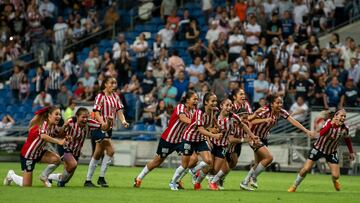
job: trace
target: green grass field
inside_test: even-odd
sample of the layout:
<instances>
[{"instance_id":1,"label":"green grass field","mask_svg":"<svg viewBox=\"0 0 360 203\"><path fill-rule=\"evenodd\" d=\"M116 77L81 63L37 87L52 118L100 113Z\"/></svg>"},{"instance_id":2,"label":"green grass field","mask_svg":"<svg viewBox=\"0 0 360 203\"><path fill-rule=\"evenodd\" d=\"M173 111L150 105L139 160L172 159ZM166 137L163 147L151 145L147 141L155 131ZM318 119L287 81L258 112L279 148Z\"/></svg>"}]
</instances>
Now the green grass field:
<instances>
[{"instance_id":1,"label":"green grass field","mask_svg":"<svg viewBox=\"0 0 360 203\"><path fill-rule=\"evenodd\" d=\"M41 164L37 164L35 171L32 188L24 188L18 187L13 184L10 186L0 186L0 203L37 203L42 202L53 203L62 202L67 203L90 202L154 202L159 203L164 202L168 203L189 202L215 202L219 203L238 202L290 202L323 203L339 202L343 203L360 202L360 177L348 176L342 176L340 180L342 184L342 191L336 193L333 188L330 175L308 175L303 183L296 193L291 193L285 192L297 175L294 173L272 173L268 172L264 173L259 177L258 181L260 188L255 192L240 191L239 186L239 182L245 175L245 171L234 171L230 173L226 180L225 185L226 190L222 191L211 191L207 189L206 179L202 184L203 188L201 191L193 191L189 176L185 177L185 184L186 190L172 191L168 188L168 183L174 171L173 169L156 169L145 178L142 184L142 188L136 189L132 187L134 177L140 172L141 168L109 167L106 178L111 188L84 188L83 184L86 174L87 166L83 165L79 166L74 176L66 188L45 188L37 177L45 165ZM20 172L20 163L0 163L0 172L1 178L5 177L8 169L14 169L18 175ZM62 171L62 165L57 171ZM97 180L97 172L95 176Z\"/></svg>"}]
</instances>

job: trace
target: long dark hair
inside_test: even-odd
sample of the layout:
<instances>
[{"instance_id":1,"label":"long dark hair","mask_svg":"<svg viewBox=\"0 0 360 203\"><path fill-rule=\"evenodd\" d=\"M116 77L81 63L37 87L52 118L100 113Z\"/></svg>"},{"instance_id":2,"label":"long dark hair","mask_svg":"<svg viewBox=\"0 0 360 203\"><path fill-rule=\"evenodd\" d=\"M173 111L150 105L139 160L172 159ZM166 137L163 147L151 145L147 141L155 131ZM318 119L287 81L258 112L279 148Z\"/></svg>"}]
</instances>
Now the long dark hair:
<instances>
[{"instance_id":1,"label":"long dark hair","mask_svg":"<svg viewBox=\"0 0 360 203\"><path fill-rule=\"evenodd\" d=\"M243 89L237 88L233 90L232 91L229 96L229 99L234 103L236 101L235 97L236 99L236 95Z\"/></svg>"},{"instance_id":2,"label":"long dark hair","mask_svg":"<svg viewBox=\"0 0 360 203\"><path fill-rule=\"evenodd\" d=\"M76 116L77 117L84 113L88 113L90 111L84 107L80 107L76 112L75 114Z\"/></svg>"},{"instance_id":3,"label":"long dark hair","mask_svg":"<svg viewBox=\"0 0 360 203\"><path fill-rule=\"evenodd\" d=\"M110 76L106 76L104 80L102 82L100 88L101 91L104 91L105 87L105 84L111 79L115 79L115 78Z\"/></svg>"},{"instance_id":4,"label":"long dark hair","mask_svg":"<svg viewBox=\"0 0 360 203\"><path fill-rule=\"evenodd\" d=\"M266 100L271 107L271 104L280 96L276 94L269 94L268 96L267 94Z\"/></svg>"},{"instance_id":5,"label":"long dark hair","mask_svg":"<svg viewBox=\"0 0 360 203\"><path fill-rule=\"evenodd\" d=\"M39 113L35 113L35 115L31 120L29 124L29 127L30 129L36 125L40 126L46 121L48 121L48 116L56 110L61 108L57 106L51 106L49 107L45 107L44 109L37 111Z\"/></svg>"},{"instance_id":6,"label":"long dark hair","mask_svg":"<svg viewBox=\"0 0 360 203\"><path fill-rule=\"evenodd\" d=\"M186 94L181 98L180 103L182 104L186 104L187 100L191 98L195 93L196 95L196 92L189 90L191 91L186 92Z\"/></svg>"},{"instance_id":7,"label":"long dark hair","mask_svg":"<svg viewBox=\"0 0 360 203\"><path fill-rule=\"evenodd\" d=\"M204 96L203 100L203 104L201 110L205 112L205 109L206 103L209 99L211 96L215 95L215 93L211 91L207 92Z\"/></svg>"}]
</instances>

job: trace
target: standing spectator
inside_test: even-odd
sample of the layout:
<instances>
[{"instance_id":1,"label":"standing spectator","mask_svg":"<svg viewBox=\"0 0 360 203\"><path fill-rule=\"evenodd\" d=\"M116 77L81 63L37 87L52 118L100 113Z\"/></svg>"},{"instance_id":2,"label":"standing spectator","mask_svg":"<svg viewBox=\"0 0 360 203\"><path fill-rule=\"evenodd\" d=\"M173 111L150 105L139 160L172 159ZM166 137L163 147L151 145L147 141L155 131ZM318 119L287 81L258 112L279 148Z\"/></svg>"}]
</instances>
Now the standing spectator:
<instances>
[{"instance_id":1,"label":"standing spectator","mask_svg":"<svg viewBox=\"0 0 360 203\"><path fill-rule=\"evenodd\" d=\"M130 73L130 61L131 59L128 52L126 51L122 51L120 55L120 58L117 59L116 64L116 69L118 73L118 79L117 79L119 87L120 86L122 86L128 83L131 71Z\"/></svg>"},{"instance_id":2,"label":"standing spectator","mask_svg":"<svg viewBox=\"0 0 360 203\"><path fill-rule=\"evenodd\" d=\"M116 2L113 2L112 4L107 10L104 17L104 22L105 28L112 28L119 20L119 14L117 12L116 6Z\"/></svg>"},{"instance_id":3,"label":"standing spectator","mask_svg":"<svg viewBox=\"0 0 360 203\"><path fill-rule=\"evenodd\" d=\"M342 45L340 41L340 38L338 33L332 33L331 36L330 41L327 43L326 48L329 53L329 57L330 59L331 65L336 66L338 66L340 57L339 58L340 52Z\"/></svg>"},{"instance_id":4,"label":"standing spectator","mask_svg":"<svg viewBox=\"0 0 360 203\"><path fill-rule=\"evenodd\" d=\"M269 90L269 84L265 79L265 74L261 72L259 73L257 78L254 82L254 94L253 101L255 109L260 108L259 101L261 98L265 98Z\"/></svg>"},{"instance_id":5,"label":"standing spectator","mask_svg":"<svg viewBox=\"0 0 360 203\"><path fill-rule=\"evenodd\" d=\"M55 45L54 48L54 57L56 60L60 60L63 56L64 48L66 44L67 36L66 37L68 30L68 26L64 21L63 17L61 16L59 16L56 23L53 28L54 34Z\"/></svg>"},{"instance_id":6,"label":"standing spectator","mask_svg":"<svg viewBox=\"0 0 360 203\"><path fill-rule=\"evenodd\" d=\"M295 97L296 98L300 96L304 98L305 101L309 101L309 100L311 97L313 89L313 86L314 84L310 82L308 78L308 74L304 74L303 73L299 74L297 79L295 83L296 94Z\"/></svg>"},{"instance_id":7,"label":"standing spectator","mask_svg":"<svg viewBox=\"0 0 360 203\"><path fill-rule=\"evenodd\" d=\"M172 11L177 8L176 0L163 0L161 4L160 10L161 18L163 18L165 20L170 16Z\"/></svg>"},{"instance_id":8,"label":"standing spectator","mask_svg":"<svg viewBox=\"0 0 360 203\"><path fill-rule=\"evenodd\" d=\"M211 24L211 29L208 30L205 37L208 42L209 45L213 43L214 41L218 39L220 34L220 29L219 31L217 23L216 21L212 21Z\"/></svg>"},{"instance_id":9,"label":"standing spectator","mask_svg":"<svg viewBox=\"0 0 360 203\"><path fill-rule=\"evenodd\" d=\"M145 76L143 79L141 83L142 95L150 94L154 94L156 90L157 84L156 79L153 75L153 69L150 67L148 67L146 71Z\"/></svg>"},{"instance_id":10,"label":"standing spectator","mask_svg":"<svg viewBox=\"0 0 360 203\"><path fill-rule=\"evenodd\" d=\"M212 0L201 0L201 7L205 17L205 22L208 22L212 12L213 7Z\"/></svg>"},{"instance_id":11,"label":"standing spectator","mask_svg":"<svg viewBox=\"0 0 360 203\"><path fill-rule=\"evenodd\" d=\"M290 11L294 10L293 9L293 5L292 1L288 0L280 0L278 3L278 9L280 16L280 18L285 18L285 14L286 12L290 14ZM288 15L291 16L293 15Z\"/></svg>"},{"instance_id":12,"label":"standing spectator","mask_svg":"<svg viewBox=\"0 0 360 203\"><path fill-rule=\"evenodd\" d=\"M201 61L201 59L200 57L196 57L193 62L190 66L186 68L186 70L190 77L190 83L193 83L191 84L196 85L199 81L199 75L205 73L205 68Z\"/></svg>"},{"instance_id":13,"label":"standing spectator","mask_svg":"<svg viewBox=\"0 0 360 203\"><path fill-rule=\"evenodd\" d=\"M178 50L174 49L176 50L173 50L172 55L168 60L168 62L167 64L169 68L169 71L174 73L174 76L177 76L179 72L185 70L185 64L182 58L180 57L179 56Z\"/></svg>"},{"instance_id":14,"label":"standing spectator","mask_svg":"<svg viewBox=\"0 0 360 203\"><path fill-rule=\"evenodd\" d=\"M127 50L129 47L129 45L125 38L125 37L124 33L120 33L118 36L117 40L113 45L112 49L113 57L114 60L117 60L120 56L122 50Z\"/></svg>"},{"instance_id":15,"label":"standing spectator","mask_svg":"<svg viewBox=\"0 0 360 203\"><path fill-rule=\"evenodd\" d=\"M73 52L72 50L69 54L64 57L63 64L66 75L69 77L68 83L72 86L75 85L82 71L82 70L78 64L77 65L77 61L74 50Z\"/></svg>"},{"instance_id":16,"label":"standing spectator","mask_svg":"<svg viewBox=\"0 0 360 203\"><path fill-rule=\"evenodd\" d=\"M161 88L159 92L159 97L157 98L164 100L164 101L167 106L170 105L174 107L177 103L176 98L178 92L177 88L173 86L173 79L169 77L170 78L166 78L165 83L162 88Z\"/></svg>"},{"instance_id":17,"label":"standing spectator","mask_svg":"<svg viewBox=\"0 0 360 203\"><path fill-rule=\"evenodd\" d=\"M18 101L19 97L19 94L20 84L22 80L25 76L21 68L17 65L14 66L14 71L11 77L10 78L10 86L12 91L12 95L13 99L15 102Z\"/></svg>"},{"instance_id":18,"label":"standing spectator","mask_svg":"<svg viewBox=\"0 0 360 203\"><path fill-rule=\"evenodd\" d=\"M180 19L177 15L177 11L178 10L174 9L171 11L171 15L167 17L166 22L166 23L171 25L170 26L169 28L175 32L173 33L177 33L179 29L179 25Z\"/></svg>"},{"instance_id":19,"label":"standing spectator","mask_svg":"<svg viewBox=\"0 0 360 203\"><path fill-rule=\"evenodd\" d=\"M185 78L185 71L180 71L178 75L178 78L173 82L173 86L177 88L177 92L176 101L180 101L184 93L188 91L189 81L189 80Z\"/></svg>"},{"instance_id":20,"label":"standing spectator","mask_svg":"<svg viewBox=\"0 0 360 203\"><path fill-rule=\"evenodd\" d=\"M92 50L90 51L89 52L88 57L85 61L84 63L85 71L91 72L89 73L93 76L97 75L98 70L100 65L100 61L98 59L95 55L94 51Z\"/></svg>"},{"instance_id":21,"label":"standing spectator","mask_svg":"<svg viewBox=\"0 0 360 203\"><path fill-rule=\"evenodd\" d=\"M156 33L155 41L153 43L153 59L159 59L160 55L160 51L162 47L163 48L167 47L163 40L162 39L162 35L158 33L157 35ZM173 34L172 30L171 31ZM166 33L161 33L164 34Z\"/></svg>"},{"instance_id":22,"label":"standing spectator","mask_svg":"<svg viewBox=\"0 0 360 203\"><path fill-rule=\"evenodd\" d=\"M216 94L217 98L220 100L224 99L228 94L229 96L229 91L228 89L229 85L229 81L227 77L227 74L225 69L221 69L219 72L219 78L216 78L213 83L212 87L212 91Z\"/></svg>"},{"instance_id":23,"label":"standing spectator","mask_svg":"<svg viewBox=\"0 0 360 203\"><path fill-rule=\"evenodd\" d=\"M353 79L348 79L346 82L344 93L345 96L344 101L345 99L344 105L345 103L345 107L358 107L360 102L360 92L359 88L356 87L353 82Z\"/></svg>"},{"instance_id":24,"label":"standing spectator","mask_svg":"<svg viewBox=\"0 0 360 203\"><path fill-rule=\"evenodd\" d=\"M245 22L246 18L247 10L248 6L246 2L243 1L245 0L237 0L235 4L234 9L241 22Z\"/></svg>"},{"instance_id":25,"label":"standing spectator","mask_svg":"<svg viewBox=\"0 0 360 203\"><path fill-rule=\"evenodd\" d=\"M41 91L35 98L33 102L33 105L35 108L36 109L40 107L50 106L53 105L53 100L50 94L45 92L46 91Z\"/></svg>"},{"instance_id":26,"label":"standing spectator","mask_svg":"<svg viewBox=\"0 0 360 203\"><path fill-rule=\"evenodd\" d=\"M358 62L358 59L354 58L352 58L350 62L350 68L348 70L348 78L353 80L355 86L357 86L359 84L360 78L360 66Z\"/></svg>"},{"instance_id":27,"label":"standing spectator","mask_svg":"<svg viewBox=\"0 0 360 203\"><path fill-rule=\"evenodd\" d=\"M315 62L316 59L320 57L320 48L318 40L316 36L317 35L311 35L309 38L309 42L306 46L305 50L305 54L307 55L308 62L311 64Z\"/></svg>"},{"instance_id":28,"label":"standing spectator","mask_svg":"<svg viewBox=\"0 0 360 203\"><path fill-rule=\"evenodd\" d=\"M335 14L336 24L335 24L336 26L339 25L344 22L348 19L345 11L345 5L346 1L344 0L334 0L335 8Z\"/></svg>"},{"instance_id":29,"label":"standing spectator","mask_svg":"<svg viewBox=\"0 0 360 203\"><path fill-rule=\"evenodd\" d=\"M271 18L272 19L268 22L267 31L267 41L269 42L275 37L279 39L282 39L282 25L278 18L278 16L277 12L273 12Z\"/></svg>"},{"instance_id":30,"label":"standing spectator","mask_svg":"<svg viewBox=\"0 0 360 203\"><path fill-rule=\"evenodd\" d=\"M278 12L277 9L277 7L276 2L275 2L272 0L268 0L264 2L263 1L263 5L265 13L268 18L271 18L271 16L274 12Z\"/></svg>"},{"instance_id":31,"label":"standing spectator","mask_svg":"<svg viewBox=\"0 0 360 203\"><path fill-rule=\"evenodd\" d=\"M40 3L39 8L39 12L44 19L44 25L46 29L51 29L51 28L53 24L54 17L56 16L57 9L55 5L49 0L42 0Z\"/></svg>"},{"instance_id":32,"label":"standing spectator","mask_svg":"<svg viewBox=\"0 0 360 203\"><path fill-rule=\"evenodd\" d=\"M81 23L79 22L81 21L75 21L75 23L72 30L72 41L75 42L76 42L82 39L85 35L85 29Z\"/></svg>"},{"instance_id":33,"label":"standing spectator","mask_svg":"<svg viewBox=\"0 0 360 203\"><path fill-rule=\"evenodd\" d=\"M282 82L281 82L279 74L275 74L275 75L272 82L269 87L269 94L274 94L278 95L282 97L284 97L286 92L285 91L285 84Z\"/></svg>"},{"instance_id":34,"label":"standing spectator","mask_svg":"<svg viewBox=\"0 0 360 203\"><path fill-rule=\"evenodd\" d=\"M229 47L229 54L228 61L229 63L233 63L240 55L241 50L242 51L245 40L245 39L244 35L241 34L239 26L235 26L233 30L233 32L229 37L228 43Z\"/></svg>"},{"instance_id":35,"label":"standing spectator","mask_svg":"<svg viewBox=\"0 0 360 203\"><path fill-rule=\"evenodd\" d=\"M168 21L168 23L166 23L165 27L158 32L157 35L161 36L162 42L164 42L164 43L166 47L170 47L172 46L172 42L175 35L175 33L173 29L171 29L171 25Z\"/></svg>"},{"instance_id":36,"label":"standing spectator","mask_svg":"<svg viewBox=\"0 0 360 203\"><path fill-rule=\"evenodd\" d=\"M71 96L72 98L72 93L67 89L66 85L61 85L60 91L57 95L56 102L56 104L58 104L62 110L66 110L64 109L70 104Z\"/></svg>"},{"instance_id":37,"label":"standing spectator","mask_svg":"<svg viewBox=\"0 0 360 203\"><path fill-rule=\"evenodd\" d=\"M283 17L281 21L282 27L281 25L282 31L282 35L283 39L288 39L288 37L294 34L295 23L294 22L291 15L290 11L286 10L283 14ZM285 1L288 2L288 0ZM281 1L282 2L285 0Z\"/></svg>"},{"instance_id":38,"label":"standing spectator","mask_svg":"<svg viewBox=\"0 0 360 203\"><path fill-rule=\"evenodd\" d=\"M296 102L291 105L289 112L291 116L295 119L300 122L304 122L306 119L309 108L307 104L305 103L303 98L302 97L298 97L296 100Z\"/></svg>"},{"instance_id":39,"label":"standing spectator","mask_svg":"<svg viewBox=\"0 0 360 203\"><path fill-rule=\"evenodd\" d=\"M243 76L244 86L243 90L244 89L249 99L249 101L253 101L254 93L254 81L256 80L257 76L255 72L254 67L251 65L247 65L245 70L245 74Z\"/></svg>"},{"instance_id":40,"label":"standing spectator","mask_svg":"<svg viewBox=\"0 0 360 203\"><path fill-rule=\"evenodd\" d=\"M246 51L250 53L251 48L254 44L255 45L259 44L259 39L261 32L261 28L258 23L257 25L256 18L254 15L250 17L250 22L244 25L246 26L244 26L246 37Z\"/></svg>"},{"instance_id":41,"label":"standing spectator","mask_svg":"<svg viewBox=\"0 0 360 203\"><path fill-rule=\"evenodd\" d=\"M46 77L44 69L40 66L39 67L38 66L36 70L36 74L32 79L32 83L34 83L35 89L36 94L38 94L42 91L45 90L45 86L47 78L47 75Z\"/></svg>"},{"instance_id":42,"label":"standing spectator","mask_svg":"<svg viewBox=\"0 0 360 203\"><path fill-rule=\"evenodd\" d=\"M324 106L327 110L329 107L342 108L344 104L345 95L344 97L344 88L340 85L338 80L337 77L332 77L331 82L326 88L325 90L325 94L323 96Z\"/></svg>"},{"instance_id":43,"label":"standing spectator","mask_svg":"<svg viewBox=\"0 0 360 203\"><path fill-rule=\"evenodd\" d=\"M136 54L137 64L137 71L140 72L145 72L147 66L148 60L148 44L145 40L145 35L146 34L142 33L138 36L140 37L133 43L132 48Z\"/></svg>"},{"instance_id":44,"label":"standing spectator","mask_svg":"<svg viewBox=\"0 0 360 203\"><path fill-rule=\"evenodd\" d=\"M237 15L236 11L233 9L230 10L229 23L228 21L230 28L230 29L234 29L235 26L240 26L241 24L241 22L238 16Z\"/></svg>"},{"instance_id":45,"label":"standing spectator","mask_svg":"<svg viewBox=\"0 0 360 203\"><path fill-rule=\"evenodd\" d=\"M30 92L30 85L29 80L27 76L24 76L21 81L20 85L19 86L19 97L20 101L25 101L29 98Z\"/></svg>"},{"instance_id":46,"label":"standing spectator","mask_svg":"<svg viewBox=\"0 0 360 203\"><path fill-rule=\"evenodd\" d=\"M57 63L53 62L52 62L51 66L51 70L49 71L49 75L46 82L45 90L50 94L52 98L56 99L61 86L66 80L66 76L64 71L63 70Z\"/></svg>"},{"instance_id":47,"label":"standing spectator","mask_svg":"<svg viewBox=\"0 0 360 203\"><path fill-rule=\"evenodd\" d=\"M185 38L188 42L189 46L191 46L195 44L198 40L200 35L200 32L197 23L198 22L194 19L192 19L188 28L185 33Z\"/></svg>"},{"instance_id":48,"label":"standing spectator","mask_svg":"<svg viewBox=\"0 0 360 203\"><path fill-rule=\"evenodd\" d=\"M295 24L298 26L304 23L303 21L303 17L309 13L309 9L308 8L303 2L303 0L295 0L295 4L293 12L294 20Z\"/></svg>"}]
</instances>

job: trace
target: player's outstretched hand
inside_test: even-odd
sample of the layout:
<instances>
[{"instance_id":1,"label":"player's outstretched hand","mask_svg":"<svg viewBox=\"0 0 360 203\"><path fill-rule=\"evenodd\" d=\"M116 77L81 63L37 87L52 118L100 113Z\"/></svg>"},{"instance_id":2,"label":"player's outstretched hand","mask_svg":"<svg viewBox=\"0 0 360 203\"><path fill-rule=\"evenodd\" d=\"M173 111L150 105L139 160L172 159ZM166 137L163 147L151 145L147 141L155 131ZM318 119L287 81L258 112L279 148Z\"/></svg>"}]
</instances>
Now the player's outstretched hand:
<instances>
[{"instance_id":1,"label":"player's outstretched hand","mask_svg":"<svg viewBox=\"0 0 360 203\"><path fill-rule=\"evenodd\" d=\"M355 153L350 153L349 156L351 161L354 161L355 159Z\"/></svg>"},{"instance_id":2,"label":"player's outstretched hand","mask_svg":"<svg viewBox=\"0 0 360 203\"><path fill-rule=\"evenodd\" d=\"M128 128L129 127L129 123L126 122L128 121L123 121L122 124L125 128Z\"/></svg>"}]
</instances>

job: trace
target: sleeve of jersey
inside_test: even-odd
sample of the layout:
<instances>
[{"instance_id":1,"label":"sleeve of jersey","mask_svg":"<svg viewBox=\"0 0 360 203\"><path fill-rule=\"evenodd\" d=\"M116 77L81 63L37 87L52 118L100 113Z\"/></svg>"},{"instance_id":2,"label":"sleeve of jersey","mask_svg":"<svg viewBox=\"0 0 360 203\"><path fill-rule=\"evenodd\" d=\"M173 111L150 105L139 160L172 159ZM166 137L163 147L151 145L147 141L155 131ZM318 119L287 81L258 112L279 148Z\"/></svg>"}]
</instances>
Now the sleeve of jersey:
<instances>
[{"instance_id":1,"label":"sleeve of jersey","mask_svg":"<svg viewBox=\"0 0 360 203\"><path fill-rule=\"evenodd\" d=\"M347 126L345 126L344 133L345 133L344 140L350 153L354 153L353 147L352 144L351 137L349 135L349 127Z\"/></svg>"},{"instance_id":2,"label":"sleeve of jersey","mask_svg":"<svg viewBox=\"0 0 360 203\"><path fill-rule=\"evenodd\" d=\"M327 120L325 124L323 126L320 131L320 136L323 136L327 134L330 130L332 126L330 118L329 120Z\"/></svg>"},{"instance_id":3,"label":"sleeve of jersey","mask_svg":"<svg viewBox=\"0 0 360 203\"><path fill-rule=\"evenodd\" d=\"M285 119L287 119L290 115L285 109L281 109L280 112L280 116Z\"/></svg>"},{"instance_id":4,"label":"sleeve of jersey","mask_svg":"<svg viewBox=\"0 0 360 203\"><path fill-rule=\"evenodd\" d=\"M48 134L47 125L47 124L45 121L41 126L41 128L39 130L39 136L42 134Z\"/></svg>"},{"instance_id":5,"label":"sleeve of jersey","mask_svg":"<svg viewBox=\"0 0 360 203\"><path fill-rule=\"evenodd\" d=\"M102 104L103 100L103 96L102 94L98 94L95 99L95 103L94 106L93 111L101 111L103 105Z\"/></svg>"},{"instance_id":6,"label":"sleeve of jersey","mask_svg":"<svg viewBox=\"0 0 360 203\"><path fill-rule=\"evenodd\" d=\"M88 122L89 129L92 130L101 128L101 123L93 119L89 119Z\"/></svg>"},{"instance_id":7,"label":"sleeve of jersey","mask_svg":"<svg viewBox=\"0 0 360 203\"><path fill-rule=\"evenodd\" d=\"M246 103L246 108L249 114L252 114L253 112L251 107L249 103Z\"/></svg>"},{"instance_id":8,"label":"sleeve of jersey","mask_svg":"<svg viewBox=\"0 0 360 203\"><path fill-rule=\"evenodd\" d=\"M202 126L204 125L203 116L203 112L201 110L197 110L195 114L195 121L197 126Z\"/></svg>"},{"instance_id":9,"label":"sleeve of jersey","mask_svg":"<svg viewBox=\"0 0 360 203\"><path fill-rule=\"evenodd\" d=\"M267 108L260 108L256 110L255 113L254 112L256 118L261 118L266 114L267 110Z\"/></svg>"},{"instance_id":10,"label":"sleeve of jersey","mask_svg":"<svg viewBox=\"0 0 360 203\"><path fill-rule=\"evenodd\" d=\"M116 111L122 110L124 107L118 95L116 95L116 100L117 102L116 107Z\"/></svg>"},{"instance_id":11,"label":"sleeve of jersey","mask_svg":"<svg viewBox=\"0 0 360 203\"><path fill-rule=\"evenodd\" d=\"M241 121L240 117L236 114L232 114L232 118L234 119L236 123L240 124L241 122Z\"/></svg>"},{"instance_id":12,"label":"sleeve of jersey","mask_svg":"<svg viewBox=\"0 0 360 203\"><path fill-rule=\"evenodd\" d=\"M185 114L185 105L183 104L179 104L177 105L175 111L176 109L176 115L179 116L181 114Z\"/></svg>"}]
</instances>

